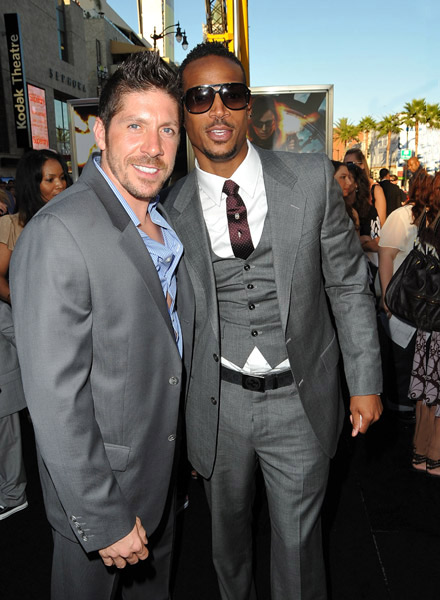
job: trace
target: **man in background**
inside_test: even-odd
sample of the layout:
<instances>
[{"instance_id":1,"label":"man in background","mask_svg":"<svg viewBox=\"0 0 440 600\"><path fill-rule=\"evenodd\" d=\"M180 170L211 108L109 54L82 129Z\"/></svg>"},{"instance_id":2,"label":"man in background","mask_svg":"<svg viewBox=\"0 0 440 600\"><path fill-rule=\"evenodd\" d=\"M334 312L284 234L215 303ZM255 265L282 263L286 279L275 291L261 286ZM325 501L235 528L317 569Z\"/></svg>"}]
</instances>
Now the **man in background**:
<instances>
[{"instance_id":1,"label":"man in background","mask_svg":"<svg viewBox=\"0 0 440 600\"><path fill-rule=\"evenodd\" d=\"M386 168L382 168L379 172L380 185L383 189L386 200L387 218L391 212L392 212L396 209L402 206L402 205L406 200L406 195L399 187L395 185L391 182L391 178L390 171Z\"/></svg>"}]
</instances>

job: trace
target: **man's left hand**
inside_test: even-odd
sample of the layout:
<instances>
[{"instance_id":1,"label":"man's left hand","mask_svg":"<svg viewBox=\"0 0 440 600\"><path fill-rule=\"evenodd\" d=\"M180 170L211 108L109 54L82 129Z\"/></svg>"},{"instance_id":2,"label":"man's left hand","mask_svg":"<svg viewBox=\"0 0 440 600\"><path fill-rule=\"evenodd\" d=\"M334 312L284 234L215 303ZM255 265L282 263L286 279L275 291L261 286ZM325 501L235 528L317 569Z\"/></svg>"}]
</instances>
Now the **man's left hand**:
<instances>
[{"instance_id":1,"label":"man's left hand","mask_svg":"<svg viewBox=\"0 0 440 600\"><path fill-rule=\"evenodd\" d=\"M365 433L371 424L377 421L381 416L383 409L382 403L379 395L366 395L362 396L352 396L350 400L350 420L353 428L352 431L352 436L355 437L359 433Z\"/></svg>"}]
</instances>

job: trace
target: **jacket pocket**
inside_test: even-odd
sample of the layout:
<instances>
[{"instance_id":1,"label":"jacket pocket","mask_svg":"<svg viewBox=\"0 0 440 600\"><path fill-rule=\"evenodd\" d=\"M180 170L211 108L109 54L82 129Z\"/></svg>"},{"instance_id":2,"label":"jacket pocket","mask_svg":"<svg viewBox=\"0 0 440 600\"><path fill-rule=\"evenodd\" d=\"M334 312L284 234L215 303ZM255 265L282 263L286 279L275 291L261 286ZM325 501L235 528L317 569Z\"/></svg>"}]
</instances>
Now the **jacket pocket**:
<instances>
[{"instance_id":1,"label":"jacket pocket","mask_svg":"<svg viewBox=\"0 0 440 600\"><path fill-rule=\"evenodd\" d=\"M114 444L104 443L106 453L112 470L117 471L125 471L127 467L129 459L131 448L129 447Z\"/></svg>"}]
</instances>

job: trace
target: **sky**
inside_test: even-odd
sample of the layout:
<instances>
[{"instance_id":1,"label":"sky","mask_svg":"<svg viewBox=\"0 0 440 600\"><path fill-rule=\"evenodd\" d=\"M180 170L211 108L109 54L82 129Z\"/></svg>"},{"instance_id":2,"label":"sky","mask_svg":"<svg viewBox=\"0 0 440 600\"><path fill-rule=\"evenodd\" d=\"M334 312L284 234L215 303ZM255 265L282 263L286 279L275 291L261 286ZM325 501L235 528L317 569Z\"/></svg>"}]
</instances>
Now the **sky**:
<instances>
[{"instance_id":1,"label":"sky","mask_svg":"<svg viewBox=\"0 0 440 600\"><path fill-rule=\"evenodd\" d=\"M322 84L334 84L334 123L344 116L355 125L365 116L371 116L377 120L402 110L405 103L417 98L425 98L428 103L440 103L439 65L440 61L440 0L432 0L315 0L309 3L296 0L248 0L249 30L250 86L280 86ZM189 45L188 51L203 40L202 25L205 21L205 0L174 0L175 18L186 31ZM137 32L137 0L107 0L109 5ZM175 43L175 60L180 63L187 54Z\"/></svg>"}]
</instances>

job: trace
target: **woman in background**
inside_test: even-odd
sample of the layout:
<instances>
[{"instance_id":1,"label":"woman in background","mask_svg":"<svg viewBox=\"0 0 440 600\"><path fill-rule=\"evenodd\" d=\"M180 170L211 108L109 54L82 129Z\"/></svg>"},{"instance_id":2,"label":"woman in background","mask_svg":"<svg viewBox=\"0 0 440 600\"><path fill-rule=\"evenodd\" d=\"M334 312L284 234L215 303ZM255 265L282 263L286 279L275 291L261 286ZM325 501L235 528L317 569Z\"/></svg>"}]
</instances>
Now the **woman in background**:
<instances>
[{"instance_id":1,"label":"woman in background","mask_svg":"<svg viewBox=\"0 0 440 600\"><path fill-rule=\"evenodd\" d=\"M71 183L66 164L61 156L49 150L31 150L24 155L18 163L16 175L16 206L17 210L16 214L1 216L0 221L0 300L10 303L10 293L8 279L8 272L11 255L21 231L38 210L67 187Z\"/></svg>"},{"instance_id":2,"label":"woman in background","mask_svg":"<svg viewBox=\"0 0 440 600\"><path fill-rule=\"evenodd\" d=\"M386 204L386 199L383 190L379 184L376 184L370 175L370 170L366 159L362 151L356 148L351 148L345 153L344 162L347 164L353 164L362 169L365 173L369 182L370 192L371 196L370 201L374 206L379 216L381 227L385 222L387 213Z\"/></svg>"},{"instance_id":3,"label":"woman in background","mask_svg":"<svg viewBox=\"0 0 440 600\"><path fill-rule=\"evenodd\" d=\"M402 420L414 419L414 412L413 401L409 399L408 392L415 346L416 330L408 324L392 316L385 302L385 295L387 287L392 277L413 247L417 234L419 224L425 210L425 206L430 195L433 178L425 174L418 177L411 183L408 203L392 212L389 216L381 232L381 238L379 244L379 274L382 293L382 304L383 310L380 321L382 330L381 343L384 380L384 389L389 409L397 411Z\"/></svg>"},{"instance_id":4,"label":"woman in background","mask_svg":"<svg viewBox=\"0 0 440 600\"><path fill-rule=\"evenodd\" d=\"M331 160L335 170L334 178L340 185L344 201L347 214L353 222L358 235L360 235L360 225L359 214L353 205L357 197L351 193L355 190L354 180L348 169L347 165L343 162Z\"/></svg>"},{"instance_id":5,"label":"woman in background","mask_svg":"<svg viewBox=\"0 0 440 600\"><path fill-rule=\"evenodd\" d=\"M413 444L412 466L415 470L426 472L430 475L440 478L440 332L435 331L431 332L419 330L417 332L414 357L410 383L409 396L416 404L415 412L416 416L416 423ZM432 189L426 208L427 227L420 234L420 240L425 246L425 251L429 251L440 258L440 230L435 235L435 228L440 218L440 173L437 173L432 182Z\"/></svg>"}]
</instances>

